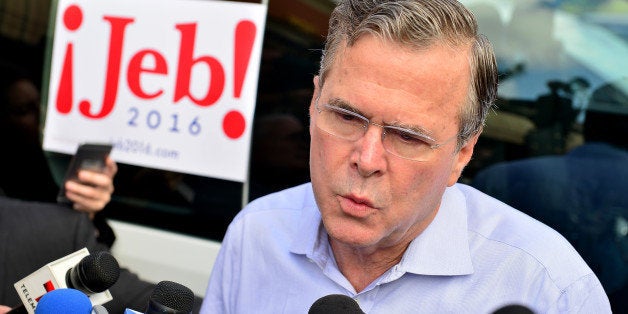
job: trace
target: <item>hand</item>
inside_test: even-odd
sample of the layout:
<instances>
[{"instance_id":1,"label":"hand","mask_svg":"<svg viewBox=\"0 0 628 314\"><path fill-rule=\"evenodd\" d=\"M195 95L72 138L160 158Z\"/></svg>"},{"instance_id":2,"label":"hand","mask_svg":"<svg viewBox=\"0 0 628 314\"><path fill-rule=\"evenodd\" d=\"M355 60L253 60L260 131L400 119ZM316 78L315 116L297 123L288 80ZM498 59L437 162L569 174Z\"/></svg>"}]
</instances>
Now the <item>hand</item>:
<instances>
[{"instance_id":1,"label":"hand","mask_svg":"<svg viewBox=\"0 0 628 314\"><path fill-rule=\"evenodd\" d=\"M103 209L107 203L111 200L111 196L114 190L113 182L113 178L117 172L117 165L109 156L106 161L106 166L103 172L84 170L79 171L78 175L79 181L69 181L65 182L66 193L66 197L74 203L73 208L78 211L87 212L92 219L98 211Z\"/></svg>"},{"instance_id":2,"label":"hand","mask_svg":"<svg viewBox=\"0 0 628 314\"><path fill-rule=\"evenodd\" d=\"M0 314L3 314L8 313L11 309L10 307L2 305L0 305Z\"/></svg>"}]
</instances>

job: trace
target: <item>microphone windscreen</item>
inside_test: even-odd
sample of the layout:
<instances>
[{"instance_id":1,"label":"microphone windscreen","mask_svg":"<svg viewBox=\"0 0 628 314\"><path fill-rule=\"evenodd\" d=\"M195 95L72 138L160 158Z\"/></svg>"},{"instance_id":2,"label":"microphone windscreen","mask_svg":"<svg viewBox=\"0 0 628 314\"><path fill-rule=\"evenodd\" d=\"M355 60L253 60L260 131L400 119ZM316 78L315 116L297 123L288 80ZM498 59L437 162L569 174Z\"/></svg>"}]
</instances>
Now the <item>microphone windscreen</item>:
<instances>
[{"instance_id":1,"label":"microphone windscreen","mask_svg":"<svg viewBox=\"0 0 628 314\"><path fill-rule=\"evenodd\" d=\"M528 308L524 306L515 304L511 305L508 305L498 309L498 310L494 311L493 314L534 314L534 312Z\"/></svg>"},{"instance_id":2,"label":"microphone windscreen","mask_svg":"<svg viewBox=\"0 0 628 314\"><path fill-rule=\"evenodd\" d=\"M194 293L187 287L178 283L170 281L162 281L157 284L150 297L148 307L146 312L147 314L160 313L170 313L174 314L183 313L191 313L194 303Z\"/></svg>"},{"instance_id":3,"label":"microphone windscreen","mask_svg":"<svg viewBox=\"0 0 628 314\"><path fill-rule=\"evenodd\" d=\"M309 309L308 314L364 314L355 300L345 295L339 294L333 294L331 295L324 296L315 301Z\"/></svg>"},{"instance_id":4,"label":"microphone windscreen","mask_svg":"<svg viewBox=\"0 0 628 314\"><path fill-rule=\"evenodd\" d=\"M120 273L119 265L116 259L108 252L103 251L96 252L85 257L67 273L67 283L69 287L77 289L87 293L99 293L104 291L111 287L118 280Z\"/></svg>"},{"instance_id":5,"label":"microphone windscreen","mask_svg":"<svg viewBox=\"0 0 628 314\"><path fill-rule=\"evenodd\" d=\"M35 314L59 314L63 313L90 314L92 309L92 305L87 295L75 289L63 288L61 289L56 289L44 294L39 301L35 309Z\"/></svg>"}]
</instances>

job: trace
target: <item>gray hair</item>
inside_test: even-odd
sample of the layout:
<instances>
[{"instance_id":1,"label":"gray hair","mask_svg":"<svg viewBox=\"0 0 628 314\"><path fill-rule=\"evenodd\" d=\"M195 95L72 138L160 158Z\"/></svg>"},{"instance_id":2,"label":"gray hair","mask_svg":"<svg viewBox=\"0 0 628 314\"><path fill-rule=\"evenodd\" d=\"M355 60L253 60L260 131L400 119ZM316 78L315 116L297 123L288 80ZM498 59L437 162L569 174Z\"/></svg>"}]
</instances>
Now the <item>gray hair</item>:
<instances>
[{"instance_id":1,"label":"gray hair","mask_svg":"<svg viewBox=\"0 0 628 314\"><path fill-rule=\"evenodd\" d=\"M328 34L320 63L319 80L321 88L339 50L344 45L349 48L363 35L368 34L412 48L419 49L429 47L436 42L444 42L454 47L469 45L473 46L469 58L471 70L471 82L466 104L462 107L459 117L458 150L462 147L467 140L482 130L487 115L495 100L497 93L497 67L492 46L484 35L478 34L477 23L473 14L457 1L447 0L340 0L330 17Z\"/></svg>"}]
</instances>

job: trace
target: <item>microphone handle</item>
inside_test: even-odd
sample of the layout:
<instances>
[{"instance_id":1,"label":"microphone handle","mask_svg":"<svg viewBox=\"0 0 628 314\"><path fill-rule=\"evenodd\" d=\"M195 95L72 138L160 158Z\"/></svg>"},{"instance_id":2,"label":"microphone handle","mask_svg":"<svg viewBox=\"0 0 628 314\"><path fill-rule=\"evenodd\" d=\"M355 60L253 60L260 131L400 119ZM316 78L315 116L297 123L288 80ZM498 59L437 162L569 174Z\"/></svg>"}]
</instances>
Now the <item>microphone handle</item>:
<instances>
[{"instance_id":1,"label":"microphone handle","mask_svg":"<svg viewBox=\"0 0 628 314\"><path fill-rule=\"evenodd\" d=\"M92 309L91 314L109 314L108 310L103 306L101 305L94 305Z\"/></svg>"}]
</instances>

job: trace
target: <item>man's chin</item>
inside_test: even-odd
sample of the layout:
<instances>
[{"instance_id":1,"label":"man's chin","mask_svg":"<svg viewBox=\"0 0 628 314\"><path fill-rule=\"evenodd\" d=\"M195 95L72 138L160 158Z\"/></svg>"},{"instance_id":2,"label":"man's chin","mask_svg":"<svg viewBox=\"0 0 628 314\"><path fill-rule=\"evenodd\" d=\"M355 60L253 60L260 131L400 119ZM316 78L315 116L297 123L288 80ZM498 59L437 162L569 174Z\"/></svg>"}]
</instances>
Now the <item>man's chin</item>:
<instances>
[{"instance_id":1,"label":"man's chin","mask_svg":"<svg viewBox=\"0 0 628 314\"><path fill-rule=\"evenodd\" d=\"M364 248L372 247L378 244L380 238L376 236L371 229L367 229L364 227L359 228L353 227L339 226L336 230L336 228L327 229L327 231L331 241L335 242L343 246L357 249Z\"/></svg>"}]
</instances>

